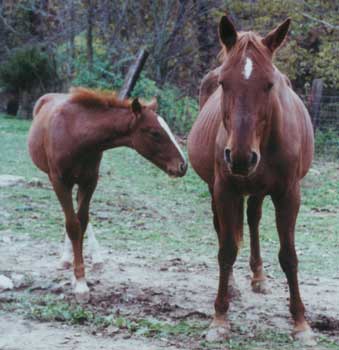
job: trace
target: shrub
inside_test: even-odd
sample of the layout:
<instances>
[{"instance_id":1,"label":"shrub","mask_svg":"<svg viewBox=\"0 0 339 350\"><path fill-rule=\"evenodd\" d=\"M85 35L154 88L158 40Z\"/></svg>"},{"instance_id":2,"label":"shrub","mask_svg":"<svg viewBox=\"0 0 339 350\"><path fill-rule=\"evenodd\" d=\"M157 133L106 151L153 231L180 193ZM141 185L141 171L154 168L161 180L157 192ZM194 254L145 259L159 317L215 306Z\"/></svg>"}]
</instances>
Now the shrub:
<instances>
[{"instance_id":1,"label":"shrub","mask_svg":"<svg viewBox=\"0 0 339 350\"><path fill-rule=\"evenodd\" d=\"M18 93L24 91L28 92L38 85L43 87L51 81L58 79L54 63L47 54L37 47L32 47L23 49L16 50L0 68L0 83L7 91Z\"/></svg>"},{"instance_id":2,"label":"shrub","mask_svg":"<svg viewBox=\"0 0 339 350\"><path fill-rule=\"evenodd\" d=\"M148 100L155 96L158 98L159 108L158 113L164 117L172 129L178 133L185 133L189 131L192 124L198 113L198 104L196 100L190 97L183 96L179 89L170 85L166 85L161 88L158 87L155 81L148 78L142 73L132 93L132 97L139 97ZM110 63L98 57L95 57L92 73L88 71L85 56L80 56L75 64L75 79L72 80L72 85L111 90L118 90L122 87L124 79L120 73L110 72Z\"/></svg>"}]
</instances>

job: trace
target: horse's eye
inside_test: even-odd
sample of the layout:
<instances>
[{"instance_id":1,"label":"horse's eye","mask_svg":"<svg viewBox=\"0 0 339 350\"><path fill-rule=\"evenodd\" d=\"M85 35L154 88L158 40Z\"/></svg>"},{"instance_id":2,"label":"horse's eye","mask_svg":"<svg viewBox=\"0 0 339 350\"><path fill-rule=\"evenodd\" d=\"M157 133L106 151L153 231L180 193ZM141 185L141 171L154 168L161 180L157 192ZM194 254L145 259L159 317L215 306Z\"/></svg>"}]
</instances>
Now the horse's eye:
<instances>
[{"instance_id":1,"label":"horse's eye","mask_svg":"<svg viewBox=\"0 0 339 350\"><path fill-rule=\"evenodd\" d=\"M274 84L270 82L266 84L265 89L264 87L265 92L269 92L272 88Z\"/></svg>"},{"instance_id":2,"label":"horse's eye","mask_svg":"<svg viewBox=\"0 0 339 350\"><path fill-rule=\"evenodd\" d=\"M152 138L156 141L159 141L161 138L161 133L157 131L150 131L150 134Z\"/></svg>"}]
</instances>

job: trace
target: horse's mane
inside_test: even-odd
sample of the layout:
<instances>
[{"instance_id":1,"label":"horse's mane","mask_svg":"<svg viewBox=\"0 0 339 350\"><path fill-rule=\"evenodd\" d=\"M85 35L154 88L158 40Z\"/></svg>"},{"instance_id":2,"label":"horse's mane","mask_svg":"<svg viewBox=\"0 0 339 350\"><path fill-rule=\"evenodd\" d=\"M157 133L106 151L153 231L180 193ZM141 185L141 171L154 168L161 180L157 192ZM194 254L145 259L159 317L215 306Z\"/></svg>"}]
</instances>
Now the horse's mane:
<instances>
[{"instance_id":1,"label":"horse's mane","mask_svg":"<svg viewBox=\"0 0 339 350\"><path fill-rule=\"evenodd\" d=\"M252 31L246 32L238 32L238 38L233 48L228 52L224 44L222 49L218 55L219 62L223 62L226 58L230 60L234 59L237 60L244 55L247 49L250 48L255 56L262 60L270 60L267 47L262 43L262 37L258 34Z\"/></svg>"},{"instance_id":2,"label":"horse's mane","mask_svg":"<svg viewBox=\"0 0 339 350\"><path fill-rule=\"evenodd\" d=\"M69 92L71 96L69 97L72 102L78 103L82 105L87 107L102 108L129 108L131 105L131 100L127 99L122 100L118 98L116 91L102 91L94 90L82 87L72 87Z\"/></svg>"}]
</instances>

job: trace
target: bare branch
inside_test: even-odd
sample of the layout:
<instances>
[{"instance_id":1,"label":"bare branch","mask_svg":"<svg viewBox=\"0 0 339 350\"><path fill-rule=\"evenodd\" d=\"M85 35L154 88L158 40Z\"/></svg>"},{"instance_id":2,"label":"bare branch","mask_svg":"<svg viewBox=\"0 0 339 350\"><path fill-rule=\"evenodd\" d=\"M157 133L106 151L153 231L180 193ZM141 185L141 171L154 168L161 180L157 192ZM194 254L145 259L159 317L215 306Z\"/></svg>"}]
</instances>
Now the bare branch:
<instances>
[{"instance_id":1,"label":"bare branch","mask_svg":"<svg viewBox=\"0 0 339 350\"><path fill-rule=\"evenodd\" d=\"M339 30L339 26L334 25L326 21L318 19L306 13L302 13L303 16L313 21L324 25L330 28L335 30Z\"/></svg>"}]
</instances>

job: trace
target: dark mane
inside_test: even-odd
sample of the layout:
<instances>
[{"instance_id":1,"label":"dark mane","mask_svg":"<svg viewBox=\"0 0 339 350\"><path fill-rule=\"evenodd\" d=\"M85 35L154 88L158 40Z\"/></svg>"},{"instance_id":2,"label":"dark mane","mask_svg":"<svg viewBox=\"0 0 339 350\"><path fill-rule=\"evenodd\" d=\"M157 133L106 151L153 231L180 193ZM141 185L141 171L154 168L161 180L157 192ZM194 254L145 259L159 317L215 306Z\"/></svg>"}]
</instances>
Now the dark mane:
<instances>
[{"instance_id":1,"label":"dark mane","mask_svg":"<svg viewBox=\"0 0 339 350\"><path fill-rule=\"evenodd\" d=\"M102 108L130 108L131 104L131 100L128 99L122 100L118 98L116 92L112 91L111 92L107 91L99 91L81 87L72 87L69 92L72 96L70 98L72 102L78 103L82 105L87 107Z\"/></svg>"}]
</instances>

